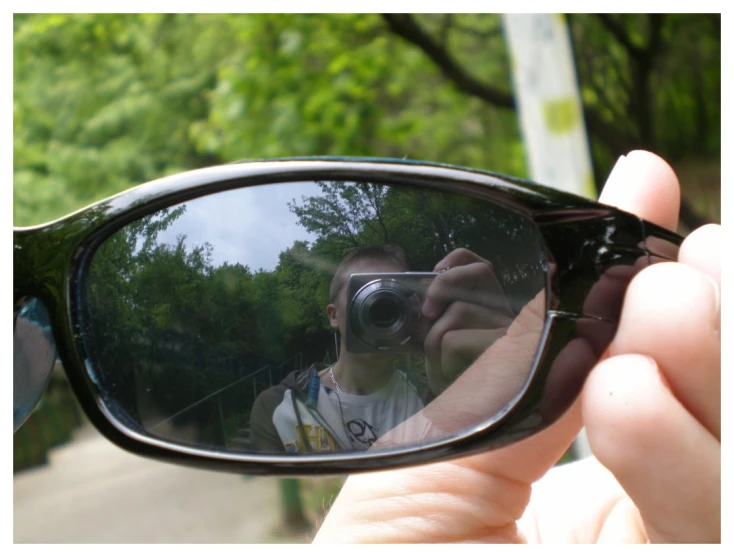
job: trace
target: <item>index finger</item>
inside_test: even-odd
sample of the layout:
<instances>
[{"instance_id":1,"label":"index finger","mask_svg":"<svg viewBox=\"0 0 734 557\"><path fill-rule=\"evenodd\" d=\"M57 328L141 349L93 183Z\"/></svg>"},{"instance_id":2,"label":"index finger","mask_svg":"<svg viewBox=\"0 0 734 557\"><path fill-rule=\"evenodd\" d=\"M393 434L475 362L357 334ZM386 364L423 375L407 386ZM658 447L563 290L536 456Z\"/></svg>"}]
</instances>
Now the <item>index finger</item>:
<instances>
[{"instance_id":1,"label":"index finger","mask_svg":"<svg viewBox=\"0 0 734 557\"><path fill-rule=\"evenodd\" d=\"M644 151L633 151L618 161L606 183L599 199L602 203L616 207L670 230L677 230L680 202L680 186L674 171L664 159L652 153Z\"/></svg>"},{"instance_id":2,"label":"index finger","mask_svg":"<svg viewBox=\"0 0 734 557\"><path fill-rule=\"evenodd\" d=\"M478 262L484 263L492 269L492 263L466 248L456 248L444 257L434 268L434 272L438 272L452 268Z\"/></svg>"}]
</instances>

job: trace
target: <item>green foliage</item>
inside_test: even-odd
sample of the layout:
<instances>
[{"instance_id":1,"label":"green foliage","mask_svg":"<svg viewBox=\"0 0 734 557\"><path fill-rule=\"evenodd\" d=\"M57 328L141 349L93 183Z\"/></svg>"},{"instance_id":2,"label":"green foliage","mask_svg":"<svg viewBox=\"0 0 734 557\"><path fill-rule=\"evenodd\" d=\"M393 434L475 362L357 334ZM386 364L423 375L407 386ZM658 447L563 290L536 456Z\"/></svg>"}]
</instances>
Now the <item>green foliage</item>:
<instances>
[{"instance_id":1,"label":"green foliage","mask_svg":"<svg viewBox=\"0 0 734 557\"><path fill-rule=\"evenodd\" d=\"M633 148L645 148L660 154L673 163L705 156L718 159L720 151L721 85L721 45L720 16L716 14L618 15L576 15L568 17L575 48L574 54L584 105L596 114L605 127L591 133L595 158L607 168L622 153Z\"/></svg>"},{"instance_id":2,"label":"green foliage","mask_svg":"<svg viewBox=\"0 0 734 557\"><path fill-rule=\"evenodd\" d=\"M246 158L321 155L365 155L434 160L524 174L524 161L513 115L458 93L417 50L391 36L377 15L281 15L39 14L14 18L14 56L14 219L17 225L32 224L55 217L136 184L185 169ZM489 58L504 66L503 55Z\"/></svg>"},{"instance_id":3,"label":"green foliage","mask_svg":"<svg viewBox=\"0 0 734 557\"><path fill-rule=\"evenodd\" d=\"M227 37L227 28L218 24L218 16L169 15L47 14L16 16L14 23L14 161L15 223L28 224L49 219L142 182L185 169L211 164L211 159L196 152L187 136L193 122L206 117L208 109L204 93L215 82L217 66L227 56L233 37Z\"/></svg>"},{"instance_id":4,"label":"green foliage","mask_svg":"<svg viewBox=\"0 0 734 557\"><path fill-rule=\"evenodd\" d=\"M182 170L241 159L321 155L359 155L432 160L526 176L526 166L513 107L508 58L499 16L492 14L428 14L387 18L372 14L33 14L14 17L14 220L19 226L41 222L142 182ZM649 148L672 160L718 156L720 149L720 15L629 15L572 15L569 20L582 96L597 172L605 172L621 153L634 148Z\"/></svg>"},{"instance_id":5,"label":"green foliage","mask_svg":"<svg viewBox=\"0 0 734 557\"><path fill-rule=\"evenodd\" d=\"M220 82L211 97L211 115L207 122L197 126L194 133L200 149L229 159L313 155L349 155L403 157L481 166L489 160L507 170L522 171L522 155L514 168L501 161L501 153L489 153L481 147L489 129L486 125L499 120L504 126L502 138L517 141L514 118L501 115L479 102L465 101L419 52L389 36L379 16L351 14L321 15L294 14L236 18L232 23L239 31L242 42L229 64L220 73Z\"/></svg>"},{"instance_id":6,"label":"green foliage","mask_svg":"<svg viewBox=\"0 0 734 557\"><path fill-rule=\"evenodd\" d=\"M249 422L249 410L257 395L305 362L324 358L325 307L328 302L329 278L300 259L309 247L300 242L282 253L276 270L252 272L240 263L214 265L212 244L191 244L182 234L167 243L158 237L186 213L187 205L165 209L128 225L107 239L95 253L83 292L86 310L85 338L98 374L97 378L115 404L132 421L160 434L159 427L170 421L178 433L172 433L179 440L185 432L186 440L231 445Z\"/></svg>"}]
</instances>

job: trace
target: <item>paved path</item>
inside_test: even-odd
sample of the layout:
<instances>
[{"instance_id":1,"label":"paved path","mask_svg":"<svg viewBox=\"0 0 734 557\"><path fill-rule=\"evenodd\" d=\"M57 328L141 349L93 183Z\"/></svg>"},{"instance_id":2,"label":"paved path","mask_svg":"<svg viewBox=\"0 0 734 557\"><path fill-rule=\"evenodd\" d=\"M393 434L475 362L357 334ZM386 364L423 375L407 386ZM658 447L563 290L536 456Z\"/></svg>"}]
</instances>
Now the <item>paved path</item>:
<instances>
[{"instance_id":1,"label":"paved path","mask_svg":"<svg viewBox=\"0 0 734 557\"><path fill-rule=\"evenodd\" d=\"M303 537L284 536L277 531L280 498L277 478L246 478L236 475L201 471L141 458L121 450L97 434L87 430L74 441L53 451L48 465L14 475L14 543L64 543L246 543L305 542Z\"/></svg>"}]
</instances>

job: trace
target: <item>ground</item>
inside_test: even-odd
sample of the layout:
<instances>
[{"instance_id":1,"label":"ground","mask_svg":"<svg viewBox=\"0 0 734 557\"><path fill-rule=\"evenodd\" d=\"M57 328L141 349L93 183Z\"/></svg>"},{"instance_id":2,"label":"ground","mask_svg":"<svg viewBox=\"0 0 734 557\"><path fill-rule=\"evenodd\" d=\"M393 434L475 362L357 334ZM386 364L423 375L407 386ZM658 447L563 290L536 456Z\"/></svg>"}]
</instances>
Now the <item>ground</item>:
<instances>
[{"instance_id":1,"label":"ground","mask_svg":"<svg viewBox=\"0 0 734 557\"><path fill-rule=\"evenodd\" d=\"M14 475L14 543L291 543L308 542L308 536L279 532L280 493L277 478L248 478L230 474L200 471L141 458L121 450L86 426L70 443L52 451L48 465Z\"/></svg>"}]
</instances>

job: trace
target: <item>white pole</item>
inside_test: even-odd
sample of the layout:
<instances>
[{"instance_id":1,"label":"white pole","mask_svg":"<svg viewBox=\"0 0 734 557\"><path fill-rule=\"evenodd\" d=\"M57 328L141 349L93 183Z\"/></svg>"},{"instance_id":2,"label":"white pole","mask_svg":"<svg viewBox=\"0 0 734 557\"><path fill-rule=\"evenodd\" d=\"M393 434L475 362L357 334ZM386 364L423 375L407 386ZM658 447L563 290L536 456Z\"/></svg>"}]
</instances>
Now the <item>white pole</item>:
<instances>
[{"instance_id":1,"label":"white pole","mask_svg":"<svg viewBox=\"0 0 734 557\"><path fill-rule=\"evenodd\" d=\"M503 16L503 24L509 48L516 101L532 179L537 182L583 196L595 198L595 192L592 167L568 30L564 17L557 14L511 14ZM584 430L574 442L574 451L577 458L589 456L591 452Z\"/></svg>"}]
</instances>

